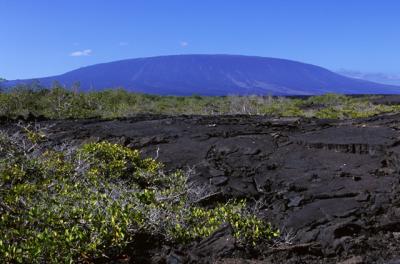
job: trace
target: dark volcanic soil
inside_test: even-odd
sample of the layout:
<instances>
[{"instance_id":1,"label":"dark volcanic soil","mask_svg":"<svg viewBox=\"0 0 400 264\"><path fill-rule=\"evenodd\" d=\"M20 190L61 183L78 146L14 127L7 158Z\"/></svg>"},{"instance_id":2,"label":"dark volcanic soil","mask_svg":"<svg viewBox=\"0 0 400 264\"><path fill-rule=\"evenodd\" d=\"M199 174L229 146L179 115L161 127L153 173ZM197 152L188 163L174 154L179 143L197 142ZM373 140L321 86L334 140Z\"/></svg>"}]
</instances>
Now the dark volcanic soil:
<instances>
[{"instance_id":1,"label":"dark volcanic soil","mask_svg":"<svg viewBox=\"0 0 400 264\"><path fill-rule=\"evenodd\" d=\"M400 115L386 115L362 120L337 121L310 119L271 119L259 116L214 116L210 117L188 116L177 117L159 116L143 116L120 120L104 121L92 120L70 121L42 121L41 125L51 125L49 145L72 146L91 140L108 140L121 143L130 147L141 149L144 155L154 157L165 163L167 169L191 168L195 171L191 180L199 184L204 184L220 194L205 202L243 196L264 200L265 204L262 210L266 218L282 231L282 241L263 250L261 254L251 256L255 260L233 259L235 254L226 256L219 263L400 263ZM184 252L170 251L167 263L179 263L202 248L208 255L219 254L221 240L211 239ZM13 125L1 125L7 129L13 130ZM194 262L202 262L199 257Z\"/></svg>"}]
</instances>

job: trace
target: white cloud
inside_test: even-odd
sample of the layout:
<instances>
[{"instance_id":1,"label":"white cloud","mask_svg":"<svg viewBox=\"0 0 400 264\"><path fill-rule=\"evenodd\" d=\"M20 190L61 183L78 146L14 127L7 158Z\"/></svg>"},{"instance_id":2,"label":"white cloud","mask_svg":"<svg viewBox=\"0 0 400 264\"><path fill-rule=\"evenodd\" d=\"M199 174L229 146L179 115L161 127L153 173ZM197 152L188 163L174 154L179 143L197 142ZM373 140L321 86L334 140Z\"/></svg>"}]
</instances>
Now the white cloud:
<instances>
[{"instance_id":1,"label":"white cloud","mask_svg":"<svg viewBox=\"0 0 400 264\"><path fill-rule=\"evenodd\" d=\"M119 46L127 46L130 44L128 42L122 41L120 43L119 41Z\"/></svg>"},{"instance_id":2,"label":"white cloud","mask_svg":"<svg viewBox=\"0 0 400 264\"><path fill-rule=\"evenodd\" d=\"M181 47L186 47L190 44L186 41L181 41L180 44Z\"/></svg>"},{"instance_id":3,"label":"white cloud","mask_svg":"<svg viewBox=\"0 0 400 264\"><path fill-rule=\"evenodd\" d=\"M70 53L70 56L74 57L87 56L91 55L92 51L91 49L84 49L86 50L78 51L77 51Z\"/></svg>"}]
</instances>

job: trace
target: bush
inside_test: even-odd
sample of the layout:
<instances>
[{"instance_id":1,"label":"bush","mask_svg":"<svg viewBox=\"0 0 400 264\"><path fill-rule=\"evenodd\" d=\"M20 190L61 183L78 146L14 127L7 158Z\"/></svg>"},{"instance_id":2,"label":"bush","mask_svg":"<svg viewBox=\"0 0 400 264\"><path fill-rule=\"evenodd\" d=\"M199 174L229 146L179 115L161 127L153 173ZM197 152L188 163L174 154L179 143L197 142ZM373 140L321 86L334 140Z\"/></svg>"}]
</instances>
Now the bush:
<instances>
[{"instance_id":1,"label":"bush","mask_svg":"<svg viewBox=\"0 0 400 264\"><path fill-rule=\"evenodd\" d=\"M254 215L248 212L245 200L239 201L231 201L226 204L218 204L214 209L207 209L199 207L180 208L179 213L172 220L173 226L170 226L168 231L171 233L171 237L183 243L210 236L213 233L224 223L230 223L234 230L234 235L242 244L254 244L263 239L271 239L279 236L279 231L273 230L270 224L266 223Z\"/></svg>"},{"instance_id":2,"label":"bush","mask_svg":"<svg viewBox=\"0 0 400 264\"><path fill-rule=\"evenodd\" d=\"M332 107L344 104L350 99L344 95L339 94L327 93L327 94L319 96L313 96L305 100L304 105L309 105L307 106L314 105L318 105L326 107Z\"/></svg>"},{"instance_id":3,"label":"bush","mask_svg":"<svg viewBox=\"0 0 400 264\"><path fill-rule=\"evenodd\" d=\"M138 182L150 184L156 174L161 168L161 164L150 158L144 159L141 158L138 150L131 150L120 145L107 142L102 142L98 143L92 143L84 145L78 152L79 157L89 163L88 175L98 178L99 177L109 180L113 180L124 179L130 181Z\"/></svg>"},{"instance_id":4,"label":"bush","mask_svg":"<svg viewBox=\"0 0 400 264\"><path fill-rule=\"evenodd\" d=\"M159 96L134 93L130 93L122 89L104 90L106 91L83 93L77 92L76 85L71 89L66 89L56 82L49 91L38 84L34 84L26 86L21 85L12 89L5 93L0 93L0 116L14 118L31 114L38 116L42 115L51 119L82 118L111 118L128 117L139 113L152 114L164 114L177 115L184 114L207 115L239 114L256 115L264 115L276 117L299 117L336 118L352 118L373 116L380 113L399 112L399 106L372 105L368 100L374 97L358 97L358 98L335 94L327 94L320 96L313 96L304 100L284 97L260 96L237 96L217 97L197 96L199 95L181 97L175 96Z\"/></svg>"},{"instance_id":5,"label":"bush","mask_svg":"<svg viewBox=\"0 0 400 264\"><path fill-rule=\"evenodd\" d=\"M91 177L79 178L84 177L86 173L80 175L76 164L66 158L62 153L46 152L36 159L20 156L7 162L2 163L0 174L1 197L2 205L0 223L0 258L9 262L37 263L45 261L56 262L72 262L73 260L98 257L105 252L112 252L117 255L130 240L131 230L139 230L143 226L144 218L141 206L136 197L122 183L105 181Z\"/></svg>"}]
</instances>

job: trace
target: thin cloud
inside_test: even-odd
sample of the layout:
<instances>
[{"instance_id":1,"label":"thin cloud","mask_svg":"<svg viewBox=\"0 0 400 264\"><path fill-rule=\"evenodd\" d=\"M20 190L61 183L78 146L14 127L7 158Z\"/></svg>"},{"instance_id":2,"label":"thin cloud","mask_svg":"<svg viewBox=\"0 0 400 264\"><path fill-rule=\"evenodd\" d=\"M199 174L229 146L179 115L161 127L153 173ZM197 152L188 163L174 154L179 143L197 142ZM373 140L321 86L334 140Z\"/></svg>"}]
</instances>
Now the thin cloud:
<instances>
[{"instance_id":1,"label":"thin cloud","mask_svg":"<svg viewBox=\"0 0 400 264\"><path fill-rule=\"evenodd\" d=\"M91 49L84 49L86 50L78 51L77 51L70 53L70 56L75 57L87 56L91 55L92 51Z\"/></svg>"},{"instance_id":2,"label":"thin cloud","mask_svg":"<svg viewBox=\"0 0 400 264\"><path fill-rule=\"evenodd\" d=\"M190 44L186 41L181 41L180 44L181 47L186 47Z\"/></svg>"}]
</instances>

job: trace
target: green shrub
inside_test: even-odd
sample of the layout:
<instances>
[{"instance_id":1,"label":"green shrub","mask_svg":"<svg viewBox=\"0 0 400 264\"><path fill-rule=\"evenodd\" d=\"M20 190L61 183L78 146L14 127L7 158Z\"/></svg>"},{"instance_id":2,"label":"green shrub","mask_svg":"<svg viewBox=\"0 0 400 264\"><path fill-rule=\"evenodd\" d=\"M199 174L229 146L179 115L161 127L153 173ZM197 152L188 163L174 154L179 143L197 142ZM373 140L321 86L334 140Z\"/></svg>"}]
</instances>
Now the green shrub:
<instances>
[{"instance_id":1,"label":"green shrub","mask_svg":"<svg viewBox=\"0 0 400 264\"><path fill-rule=\"evenodd\" d=\"M309 105L307 106L314 105L320 105L326 107L331 107L344 104L349 100L349 97L339 94L327 93L327 94L319 96L313 96L304 101L304 105Z\"/></svg>"},{"instance_id":2,"label":"green shrub","mask_svg":"<svg viewBox=\"0 0 400 264\"><path fill-rule=\"evenodd\" d=\"M364 118L372 116L383 113L395 112L399 112L399 106L375 105L367 101L358 99L348 99L339 104L323 108L315 112L315 117L320 118L340 119L355 118Z\"/></svg>"},{"instance_id":3,"label":"green shrub","mask_svg":"<svg viewBox=\"0 0 400 264\"><path fill-rule=\"evenodd\" d=\"M141 158L138 150L133 150L120 145L107 142L101 142L99 143L92 143L84 145L80 150L79 153L81 159L85 159L89 164L89 168L88 175L96 177L102 177L109 180L118 179L125 179L133 181L148 182L154 178L154 174L158 172L161 168L161 164L150 158L144 159Z\"/></svg>"},{"instance_id":4,"label":"green shrub","mask_svg":"<svg viewBox=\"0 0 400 264\"><path fill-rule=\"evenodd\" d=\"M175 221L175 225L171 226L168 230L173 238L184 243L209 236L213 233L224 223L229 223L233 227L234 235L241 243L245 244L249 243L254 244L263 239L271 239L279 236L279 231L274 230L269 223L263 221L253 214L248 212L245 200L238 201L231 201L226 204L219 204L215 207L211 209L207 209L200 207L181 208L180 213L176 215L172 222L173 224Z\"/></svg>"},{"instance_id":5,"label":"green shrub","mask_svg":"<svg viewBox=\"0 0 400 264\"><path fill-rule=\"evenodd\" d=\"M67 89L55 82L50 89L45 89L38 84L34 84L26 86L22 85L16 87L5 93L0 93L0 115L12 118L20 116L26 116L30 114L41 115L54 119L75 118L91 118L95 117L108 118L128 117L139 113L164 114L178 115L183 114L215 115L222 114L255 114L279 117L284 116L315 116L319 118L332 117L346 118L370 116L384 112L398 112L398 106L373 106L368 101L371 97L361 97L357 98L335 94L327 94L320 96L314 96L305 100L281 97L264 96L229 96L223 97L199 96L195 95L183 97L175 96L162 96L130 93L122 89L113 89L97 92L82 93L77 91L78 86L74 85L71 89ZM348 107L343 113L341 109Z\"/></svg>"},{"instance_id":6,"label":"green shrub","mask_svg":"<svg viewBox=\"0 0 400 264\"><path fill-rule=\"evenodd\" d=\"M131 230L139 229L143 225L144 219L139 200L121 183L114 183L91 177L79 180L75 164L65 158L61 153L47 152L37 159L20 157L1 165L0 196L2 203L0 223L0 258L6 261L37 263L45 261L58 262L72 262L78 259L93 258L98 257L105 252L120 252L130 240Z\"/></svg>"}]
</instances>

